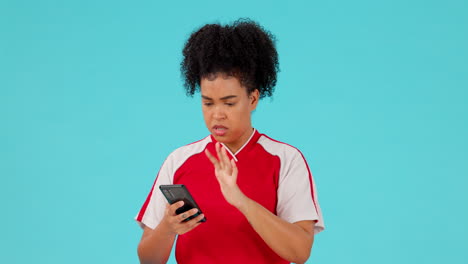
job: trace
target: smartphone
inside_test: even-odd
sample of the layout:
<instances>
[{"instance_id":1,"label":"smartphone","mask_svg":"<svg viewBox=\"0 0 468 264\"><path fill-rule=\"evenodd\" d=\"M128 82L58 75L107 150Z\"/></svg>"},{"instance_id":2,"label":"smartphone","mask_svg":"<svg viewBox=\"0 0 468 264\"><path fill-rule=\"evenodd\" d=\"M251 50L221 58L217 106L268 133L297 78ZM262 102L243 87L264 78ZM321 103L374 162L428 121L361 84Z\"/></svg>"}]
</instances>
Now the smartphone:
<instances>
[{"instance_id":1,"label":"smartphone","mask_svg":"<svg viewBox=\"0 0 468 264\"><path fill-rule=\"evenodd\" d=\"M185 185L181 184L176 184L174 185L160 185L159 187L163 194L166 198L169 204L175 203L179 201L184 201L184 205L176 210L177 215L187 211L193 208L197 208L198 212L194 215L187 218L183 222L188 221L202 213L201 209L199 207L189 192ZM206 218L205 217L198 222L205 222Z\"/></svg>"}]
</instances>

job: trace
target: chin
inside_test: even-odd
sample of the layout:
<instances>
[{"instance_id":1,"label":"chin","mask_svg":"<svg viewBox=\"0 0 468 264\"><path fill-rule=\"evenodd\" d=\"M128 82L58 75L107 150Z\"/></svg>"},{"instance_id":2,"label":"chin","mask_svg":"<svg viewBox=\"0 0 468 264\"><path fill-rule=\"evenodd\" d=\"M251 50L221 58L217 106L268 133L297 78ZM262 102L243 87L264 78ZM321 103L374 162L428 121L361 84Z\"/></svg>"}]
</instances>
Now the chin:
<instances>
[{"instance_id":1,"label":"chin","mask_svg":"<svg viewBox=\"0 0 468 264\"><path fill-rule=\"evenodd\" d=\"M213 133L212 132L213 137L219 142L224 143L226 142L226 136L219 136Z\"/></svg>"},{"instance_id":2,"label":"chin","mask_svg":"<svg viewBox=\"0 0 468 264\"><path fill-rule=\"evenodd\" d=\"M217 141L221 143L228 143L229 141L229 137L227 135L221 136L215 135L217 134L212 133L213 136L216 140Z\"/></svg>"}]
</instances>

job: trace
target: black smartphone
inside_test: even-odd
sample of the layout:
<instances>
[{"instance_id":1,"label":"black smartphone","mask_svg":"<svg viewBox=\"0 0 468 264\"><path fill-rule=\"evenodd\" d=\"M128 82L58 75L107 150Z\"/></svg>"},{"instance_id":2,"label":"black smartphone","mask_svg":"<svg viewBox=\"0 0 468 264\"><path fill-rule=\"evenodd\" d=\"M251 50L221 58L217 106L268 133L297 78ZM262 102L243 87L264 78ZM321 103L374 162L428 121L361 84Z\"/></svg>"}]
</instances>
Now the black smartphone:
<instances>
[{"instance_id":1,"label":"black smartphone","mask_svg":"<svg viewBox=\"0 0 468 264\"><path fill-rule=\"evenodd\" d=\"M189 192L185 185L181 184L176 184L174 185L160 185L159 187L163 194L166 198L169 204L175 203L179 201L184 201L184 205L176 210L177 215L187 211L193 208L197 208L198 212L194 215L187 218L183 222L188 221L202 213L201 209L199 207ZM198 222L205 222L206 218L205 217Z\"/></svg>"}]
</instances>

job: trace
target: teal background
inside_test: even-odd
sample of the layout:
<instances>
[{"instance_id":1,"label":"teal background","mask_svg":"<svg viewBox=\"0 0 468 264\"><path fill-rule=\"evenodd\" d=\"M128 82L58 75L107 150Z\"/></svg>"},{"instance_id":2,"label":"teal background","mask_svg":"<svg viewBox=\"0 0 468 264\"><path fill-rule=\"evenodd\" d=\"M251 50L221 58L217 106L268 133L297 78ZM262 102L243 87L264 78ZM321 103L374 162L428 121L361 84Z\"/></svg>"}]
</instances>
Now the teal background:
<instances>
[{"instance_id":1,"label":"teal background","mask_svg":"<svg viewBox=\"0 0 468 264\"><path fill-rule=\"evenodd\" d=\"M183 43L194 29L208 22L229 22L239 17L251 17L276 35L281 68L274 98L263 100L254 114L254 127L270 136L298 147L306 157L314 175L327 229L317 236L309 263L468 263L468 221L468 117L468 2L459 0L435 1L363 1L193 1L41 1L1 0L0 5L0 188L1 216L0 263L139 263L135 251L142 232L133 219L143 202L165 157L175 148L208 135L202 119L198 94L193 98L185 97L179 70Z\"/></svg>"}]
</instances>

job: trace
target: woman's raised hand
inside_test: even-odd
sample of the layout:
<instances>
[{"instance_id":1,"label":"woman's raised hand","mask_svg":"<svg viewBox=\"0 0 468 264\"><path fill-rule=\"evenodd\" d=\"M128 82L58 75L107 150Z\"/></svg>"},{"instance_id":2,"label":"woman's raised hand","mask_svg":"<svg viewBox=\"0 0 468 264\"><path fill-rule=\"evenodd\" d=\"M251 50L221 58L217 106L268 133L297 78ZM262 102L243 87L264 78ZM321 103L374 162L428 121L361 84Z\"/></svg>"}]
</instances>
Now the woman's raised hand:
<instances>
[{"instance_id":1,"label":"woman's raised hand","mask_svg":"<svg viewBox=\"0 0 468 264\"><path fill-rule=\"evenodd\" d=\"M222 193L227 202L232 205L238 208L243 204L246 197L239 188L237 184L238 169L234 160L229 158L226 150L218 141L215 146L218 158L214 157L206 148L205 153L208 158L214 166L215 172L216 177L220 185Z\"/></svg>"}]
</instances>

